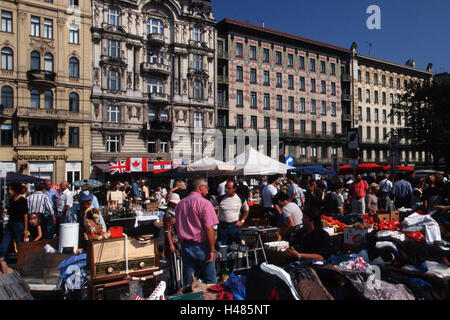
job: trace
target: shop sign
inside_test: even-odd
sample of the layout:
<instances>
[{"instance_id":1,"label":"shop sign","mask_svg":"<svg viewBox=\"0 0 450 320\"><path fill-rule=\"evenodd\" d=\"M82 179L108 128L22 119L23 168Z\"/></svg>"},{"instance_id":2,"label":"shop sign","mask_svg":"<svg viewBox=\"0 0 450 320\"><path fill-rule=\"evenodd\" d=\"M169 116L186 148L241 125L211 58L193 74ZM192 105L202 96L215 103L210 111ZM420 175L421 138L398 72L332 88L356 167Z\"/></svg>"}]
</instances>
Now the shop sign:
<instances>
[{"instance_id":1,"label":"shop sign","mask_svg":"<svg viewBox=\"0 0 450 320\"><path fill-rule=\"evenodd\" d=\"M45 161L51 161L62 160L66 161L68 158L68 156L66 155L15 155L13 158L13 160L17 161L18 160L26 160Z\"/></svg>"}]
</instances>

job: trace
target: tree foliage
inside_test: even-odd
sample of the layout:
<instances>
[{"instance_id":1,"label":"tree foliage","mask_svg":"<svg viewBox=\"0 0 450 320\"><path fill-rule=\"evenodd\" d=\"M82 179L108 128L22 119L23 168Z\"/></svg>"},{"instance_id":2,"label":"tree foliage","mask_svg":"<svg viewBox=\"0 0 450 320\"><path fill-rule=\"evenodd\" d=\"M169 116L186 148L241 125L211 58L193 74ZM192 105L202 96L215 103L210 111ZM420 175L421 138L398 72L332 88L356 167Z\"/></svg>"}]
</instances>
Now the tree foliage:
<instances>
[{"instance_id":1,"label":"tree foliage","mask_svg":"<svg viewBox=\"0 0 450 320\"><path fill-rule=\"evenodd\" d=\"M432 153L435 169L437 169L440 159L444 158L446 163L446 167L450 168L450 82L440 83L426 81L422 83L414 82L409 83L406 91L393 106L394 114L403 116L405 120L405 125L395 130L395 134L409 142L415 151L426 151Z\"/></svg>"}]
</instances>

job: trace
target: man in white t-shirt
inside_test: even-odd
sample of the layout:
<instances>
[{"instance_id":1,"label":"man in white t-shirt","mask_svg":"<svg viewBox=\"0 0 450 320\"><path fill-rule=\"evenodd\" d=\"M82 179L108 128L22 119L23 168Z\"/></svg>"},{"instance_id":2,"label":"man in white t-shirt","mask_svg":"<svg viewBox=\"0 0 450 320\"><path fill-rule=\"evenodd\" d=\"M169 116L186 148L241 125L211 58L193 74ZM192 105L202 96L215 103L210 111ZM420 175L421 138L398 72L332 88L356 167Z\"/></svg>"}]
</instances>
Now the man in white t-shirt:
<instances>
[{"instance_id":1,"label":"man in white t-shirt","mask_svg":"<svg viewBox=\"0 0 450 320\"><path fill-rule=\"evenodd\" d=\"M286 233L287 237L290 242L294 239L295 234L300 230L303 225L303 213L299 206L294 202L290 201L288 196L284 192L280 192L273 198L273 202L277 204L282 210L282 214L285 222L281 226L281 232Z\"/></svg>"},{"instance_id":2,"label":"man in white t-shirt","mask_svg":"<svg viewBox=\"0 0 450 320\"><path fill-rule=\"evenodd\" d=\"M268 178L268 182L267 186L263 188L262 195L263 202L264 208L264 216L268 219L269 225L277 227L279 223L281 215L281 211L280 207L272 202L273 198L278 192L277 187L276 189L275 184L277 184L279 177L278 175L273 175Z\"/></svg>"},{"instance_id":3,"label":"man in white t-shirt","mask_svg":"<svg viewBox=\"0 0 450 320\"><path fill-rule=\"evenodd\" d=\"M379 184L380 192L382 192L386 194L390 194L393 187L393 183L388 179L388 175L385 175L383 180L381 180Z\"/></svg>"},{"instance_id":4,"label":"man in white t-shirt","mask_svg":"<svg viewBox=\"0 0 450 320\"><path fill-rule=\"evenodd\" d=\"M57 201L56 208L57 206L58 217L57 222L58 220L60 224L65 219L66 213L72 206L73 204L73 199L71 191L68 188L68 182L63 180L60 184L60 195Z\"/></svg>"},{"instance_id":5,"label":"man in white t-shirt","mask_svg":"<svg viewBox=\"0 0 450 320\"><path fill-rule=\"evenodd\" d=\"M219 214L218 237L217 241L222 244L229 245L240 242L240 229L245 222L249 211L249 207L246 200L240 198L237 193L236 195L237 185L235 180L231 179L226 181L225 190L226 192L225 196L219 198Z\"/></svg>"}]
</instances>

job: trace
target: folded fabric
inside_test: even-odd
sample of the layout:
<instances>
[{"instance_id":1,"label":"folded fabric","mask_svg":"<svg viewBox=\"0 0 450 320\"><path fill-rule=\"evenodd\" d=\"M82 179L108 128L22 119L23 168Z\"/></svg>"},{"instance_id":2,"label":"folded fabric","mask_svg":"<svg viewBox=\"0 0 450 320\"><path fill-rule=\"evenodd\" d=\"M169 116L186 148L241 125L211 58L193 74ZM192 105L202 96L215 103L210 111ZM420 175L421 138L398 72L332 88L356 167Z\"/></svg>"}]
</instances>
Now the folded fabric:
<instances>
[{"instance_id":1,"label":"folded fabric","mask_svg":"<svg viewBox=\"0 0 450 320\"><path fill-rule=\"evenodd\" d=\"M229 291L228 287L224 286L224 285L219 283L208 288L207 291L213 294L216 294L216 300L233 300L233 294Z\"/></svg>"},{"instance_id":2,"label":"folded fabric","mask_svg":"<svg viewBox=\"0 0 450 320\"><path fill-rule=\"evenodd\" d=\"M284 270L274 265L268 264L264 262L260 266L262 271L263 271L276 276L282 280L289 288L290 289L293 296L296 300L300 300L300 297L295 287L289 274Z\"/></svg>"},{"instance_id":3,"label":"folded fabric","mask_svg":"<svg viewBox=\"0 0 450 320\"><path fill-rule=\"evenodd\" d=\"M405 218L403 222L404 231L408 232L413 231L408 228L415 227L422 227L425 234L425 239L427 243L431 243L438 242L442 240L441 235L439 224L429 215L421 215L417 213L413 213L413 214ZM414 230L417 231L423 231L421 230Z\"/></svg>"},{"instance_id":4,"label":"folded fabric","mask_svg":"<svg viewBox=\"0 0 450 320\"><path fill-rule=\"evenodd\" d=\"M427 267L428 268L428 272L426 273L430 273L437 276L437 277L442 278L450 277L450 267L442 263L434 261L425 261L424 263Z\"/></svg>"},{"instance_id":5,"label":"folded fabric","mask_svg":"<svg viewBox=\"0 0 450 320\"><path fill-rule=\"evenodd\" d=\"M425 237L423 233L418 231L416 232L405 232L405 235L410 239L415 242L420 243L425 241Z\"/></svg>"},{"instance_id":6,"label":"folded fabric","mask_svg":"<svg viewBox=\"0 0 450 320\"><path fill-rule=\"evenodd\" d=\"M233 273L231 273L228 278L224 284L225 286L229 288L233 295L234 300L245 300L246 296L246 277L244 276L239 276Z\"/></svg>"},{"instance_id":7,"label":"folded fabric","mask_svg":"<svg viewBox=\"0 0 450 320\"><path fill-rule=\"evenodd\" d=\"M376 233L376 238L380 238L391 237L397 239L401 241L405 241L406 239L406 235L403 233L398 231L386 230L381 230Z\"/></svg>"},{"instance_id":8,"label":"folded fabric","mask_svg":"<svg viewBox=\"0 0 450 320\"><path fill-rule=\"evenodd\" d=\"M394 249L395 251L399 251L398 250L395 244L391 242L387 241L378 241L375 246L380 249L386 247L390 247Z\"/></svg>"}]
</instances>

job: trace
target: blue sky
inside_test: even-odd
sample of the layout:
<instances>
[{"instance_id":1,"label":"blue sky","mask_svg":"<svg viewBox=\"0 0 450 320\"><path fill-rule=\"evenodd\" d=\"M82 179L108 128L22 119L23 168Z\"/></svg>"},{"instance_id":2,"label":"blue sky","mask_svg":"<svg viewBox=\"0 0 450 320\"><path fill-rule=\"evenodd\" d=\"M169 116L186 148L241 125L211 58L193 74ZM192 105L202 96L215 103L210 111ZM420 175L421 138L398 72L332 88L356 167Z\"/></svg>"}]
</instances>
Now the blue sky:
<instances>
[{"instance_id":1,"label":"blue sky","mask_svg":"<svg viewBox=\"0 0 450 320\"><path fill-rule=\"evenodd\" d=\"M371 42L370 55L377 58L403 64L409 59L413 59L416 63L416 68L425 69L429 62L433 62L433 72L450 72L450 0L308 0L279 0L275 1L265 0L212 0L213 11L217 22L227 17L254 24L261 25L264 20L265 27L349 48L354 40L357 44L359 53L369 55L369 44ZM381 30L368 30L366 22L370 15L365 12L370 5L378 5L381 10Z\"/></svg>"}]
</instances>

